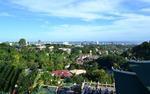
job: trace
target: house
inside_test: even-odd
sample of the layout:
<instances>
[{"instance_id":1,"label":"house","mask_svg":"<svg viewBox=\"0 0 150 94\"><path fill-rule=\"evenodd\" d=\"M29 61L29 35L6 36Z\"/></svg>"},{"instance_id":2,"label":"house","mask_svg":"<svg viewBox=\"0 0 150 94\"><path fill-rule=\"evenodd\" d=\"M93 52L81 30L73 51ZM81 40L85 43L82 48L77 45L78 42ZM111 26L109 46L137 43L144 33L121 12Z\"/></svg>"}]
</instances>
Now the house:
<instances>
[{"instance_id":1,"label":"house","mask_svg":"<svg viewBox=\"0 0 150 94\"><path fill-rule=\"evenodd\" d=\"M85 62L93 61L94 60L98 58L100 56L95 55L91 55L87 54L88 55L80 55L76 60L77 65L78 64L82 64L81 65Z\"/></svg>"},{"instance_id":2,"label":"house","mask_svg":"<svg viewBox=\"0 0 150 94\"><path fill-rule=\"evenodd\" d=\"M37 45L37 48L41 50L45 49L47 47L44 45Z\"/></svg>"},{"instance_id":3,"label":"house","mask_svg":"<svg viewBox=\"0 0 150 94\"><path fill-rule=\"evenodd\" d=\"M48 47L50 51L53 51L54 47L55 46L50 46Z\"/></svg>"},{"instance_id":4,"label":"house","mask_svg":"<svg viewBox=\"0 0 150 94\"><path fill-rule=\"evenodd\" d=\"M52 71L52 75L63 78L67 77L71 77L72 75L70 71L66 70L54 70L56 71Z\"/></svg>"},{"instance_id":5,"label":"house","mask_svg":"<svg viewBox=\"0 0 150 94\"><path fill-rule=\"evenodd\" d=\"M71 52L71 48L60 48L58 49L68 53L69 55Z\"/></svg>"}]
</instances>

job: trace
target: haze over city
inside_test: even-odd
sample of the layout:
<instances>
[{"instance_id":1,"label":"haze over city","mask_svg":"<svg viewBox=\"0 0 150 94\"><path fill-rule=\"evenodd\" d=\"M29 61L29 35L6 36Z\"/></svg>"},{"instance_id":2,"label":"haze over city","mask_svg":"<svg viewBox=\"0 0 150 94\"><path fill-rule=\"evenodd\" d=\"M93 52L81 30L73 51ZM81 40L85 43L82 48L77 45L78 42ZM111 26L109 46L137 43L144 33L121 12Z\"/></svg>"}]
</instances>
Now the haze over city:
<instances>
[{"instance_id":1,"label":"haze over city","mask_svg":"<svg viewBox=\"0 0 150 94\"><path fill-rule=\"evenodd\" d=\"M0 0L0 41L17 41L21 38L25 38L30 41L42 40L61 41L146 41L150 39L150 29L149 31L150 25L150 0L94 0Z\"/></svg>"}]
</instances>

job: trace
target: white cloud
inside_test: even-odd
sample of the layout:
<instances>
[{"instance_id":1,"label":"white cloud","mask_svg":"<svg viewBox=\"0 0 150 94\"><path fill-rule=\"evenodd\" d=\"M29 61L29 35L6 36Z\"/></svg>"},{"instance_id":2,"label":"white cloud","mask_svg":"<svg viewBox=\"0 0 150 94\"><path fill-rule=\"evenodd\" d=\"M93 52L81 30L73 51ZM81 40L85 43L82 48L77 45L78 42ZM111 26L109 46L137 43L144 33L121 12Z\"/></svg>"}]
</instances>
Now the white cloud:
<instances>
[{"instance_id":1,"label":"white cloud","mask_svg":"<svg viewBox=\"0 0 150 94\"><path fill-rule=\"evenodd\" d=\"M134 14L123 14L125 18L122 19L114 22L113 24L109 25L100 26L82 25L70 25L66 24L53 27L49 27L52 28L50 32L47 32L50 37L56 38L56 40L85 40L83 39L92 40L110 40L114 41L119 40L139 41L144 40L150 40L150 33L149 29L150 25L150 16L146 16Z\"/></svg>"},{"instance_id":2,"label":"white cloud","mask_svg":"<svg viewBox=\"0 0 150 94\"><path fill-rule=\"evenodd\" d=\"M49 29L50 27L50 31L46 31L47 35L46 36L55 38L57 40L82 40L86 39L93 40L117 40L121 39L128 40L150 40L150 30L149 32L150 26L150 16L146 16L143 14L134 14L130 12L129 14L128 9L123 12L123 9L121 5L126 0L112 0L114 1L108 0L11 0L11 2L22 7L24 8L22 9L26 9L33 12L37 12L42 14L51 16L64 17L79 18L84 20L89 21L97 19L115 19L110 25L99 26L91 25L78 25L80 24L73 25L69 24L57 25L55 27L51 26L46 26L50 23L46 22L44 22L45 24L40 26L43 28ZM139 0L133 1L127 0L133 3L137 1L147 2L147 4L150 0ZM142 10L145 11L149 11L148 7ZM116 20L116 17L110 15L115 15L120 17ZM136 11L140 11L140 8L139 10Z\"/></svg>"},{"instance_id":3,"label":"white cloud","mask_svg":"<svg viewBox=\"0 0 150 94\"><path fill-rule=\"evenodd\" d=\"M45 14L52 16L65 17L69 17L80 18L86 20L103 19L113 19L113 17L112 16L108 16L104 15L105 13L110 14L117 11L118 8L119 10L119 5L121 1L122 0L116 0L112 2L109 0L12 0L13 3L21 6L30 11L37 12Z\"/></svg>"}]
</instances>

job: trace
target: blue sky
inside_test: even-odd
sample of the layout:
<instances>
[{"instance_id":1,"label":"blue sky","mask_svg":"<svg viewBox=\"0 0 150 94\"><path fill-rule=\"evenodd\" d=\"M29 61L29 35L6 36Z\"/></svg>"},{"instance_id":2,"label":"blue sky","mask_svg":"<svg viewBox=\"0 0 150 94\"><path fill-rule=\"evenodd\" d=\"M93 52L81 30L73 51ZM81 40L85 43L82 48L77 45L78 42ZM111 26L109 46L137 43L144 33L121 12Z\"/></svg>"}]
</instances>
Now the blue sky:
<instances>
[{"instance_id":1,"label":"blue sky","mask_svg":"<svg viewBox=\"0 0 150 94\"><path fill-rule=\"evenodd\" d=\"M150 0L0 0L0 41L17 41L21 38L25 38L29 41L43 40L52 41L149 41L150 39Z\"/></svg>"}]
</instances>

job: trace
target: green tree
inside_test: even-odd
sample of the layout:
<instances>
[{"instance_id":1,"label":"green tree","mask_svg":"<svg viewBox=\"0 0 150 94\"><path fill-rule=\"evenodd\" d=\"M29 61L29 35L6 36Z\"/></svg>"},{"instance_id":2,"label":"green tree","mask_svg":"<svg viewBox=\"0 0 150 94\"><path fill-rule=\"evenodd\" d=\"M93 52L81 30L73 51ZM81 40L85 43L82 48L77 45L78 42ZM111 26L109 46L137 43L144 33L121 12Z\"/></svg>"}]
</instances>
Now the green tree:
<instances>
[{"instance_id":1,"label":"green tree","mask_svg":"<svg viewBox=\"0 0 150 94\"><path fill-rule=\"evenodd\" d=\"M150 42L143 42L142 44L135 46L130 49L128 49L128 50L123 52L122 55L123 56L129 59L143 60L150 60Z\"/></svg>"},{"instance_id":2,"label":"green tree","mask_svg":"<svg viewBox=\"0 0 150 94\"><path fill-rule=\"evenodd\" d=\"M88 78L88 80L96 81L100 81L102 83L107 83L105 82L110 83L112 83L112 79L111 75L110 75L103 69L99 69L101 70L97 69L92 71L87 71L87 73L85 75L86 78Z\"/></svg>"},{"instance_id":3,"label":"green tree","mask_svg":"<svg viewBox=\"0 0 150 94\"><path fill-rule=\"evenodd\" d=\"M96 60L101 67L107 69L111 70L113 68L111 67L119 68L122 64L126 63L125 57L124 59L122 56L116 55L109 55L107 56L101 57Z\"/></svg>"},{"instance_id":4,"label":"green tree","mask_svg":"<svg viewBox=\"0 0 150 94\"><path fill-rule=\"evenodd\" d=\"M26 45L26 39L22 38L19 40L19 44L21 47Z\"/></svg>"},{"instance_id":5,"label":"green tree","mask_svg":"<svg viewBox=\"0 0 150 94\"><path fill-rule=\"evenodd\" d=\"M72 79L74 83L81 84L82 84L82 82L86 79L81 75L73 75Z\"/></svg>"}]
</instances>

